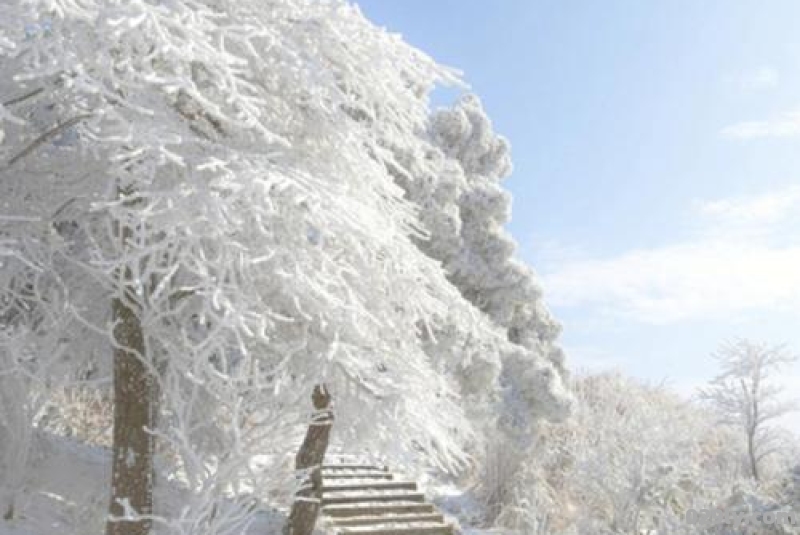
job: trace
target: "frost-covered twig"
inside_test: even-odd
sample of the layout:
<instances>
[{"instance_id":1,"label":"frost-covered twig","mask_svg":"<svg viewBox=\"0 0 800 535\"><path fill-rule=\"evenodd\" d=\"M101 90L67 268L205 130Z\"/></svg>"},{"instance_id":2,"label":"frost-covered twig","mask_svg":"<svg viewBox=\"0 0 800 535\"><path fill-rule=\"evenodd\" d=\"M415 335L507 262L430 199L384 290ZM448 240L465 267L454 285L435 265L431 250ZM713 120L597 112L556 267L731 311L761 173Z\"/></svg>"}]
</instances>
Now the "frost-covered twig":
<instances>
[{"instance_id":1,"label":"frost-covered twig","mask_svg":"<svg viewBox=\"0 0 800 535\"><path fill-rule=\"evenodd\" d=\"M90 117L90 114L83 114L72 118L58 124L40 135L32 141L24 148L8 160L5 168L7 169L11 167L17 162L30 154L41 145L65 130Z\"/></svg>"}]
</instances>

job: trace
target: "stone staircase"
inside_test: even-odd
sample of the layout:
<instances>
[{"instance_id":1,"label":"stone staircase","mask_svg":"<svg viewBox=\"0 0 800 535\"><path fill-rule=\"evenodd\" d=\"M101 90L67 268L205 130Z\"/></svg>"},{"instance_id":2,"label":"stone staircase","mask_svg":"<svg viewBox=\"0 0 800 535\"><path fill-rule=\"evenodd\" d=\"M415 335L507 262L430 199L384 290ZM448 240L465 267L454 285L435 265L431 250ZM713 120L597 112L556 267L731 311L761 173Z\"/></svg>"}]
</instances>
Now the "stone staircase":
<instances>
[{"instance_id":1,"label":"stone staircase","mask_svg":"<svg viewBox=\"0 0 800 535\"><path fill-rule=\"evenodd\" d=\"M427 502L424 494L420 492L415 482L399 479L384 467L362 462L333 462L322 466L322 502L321 523L332 535L456 535L454 527L446 522L443 514L437 511L434 505Z\"/></svg>"}]
</instances>

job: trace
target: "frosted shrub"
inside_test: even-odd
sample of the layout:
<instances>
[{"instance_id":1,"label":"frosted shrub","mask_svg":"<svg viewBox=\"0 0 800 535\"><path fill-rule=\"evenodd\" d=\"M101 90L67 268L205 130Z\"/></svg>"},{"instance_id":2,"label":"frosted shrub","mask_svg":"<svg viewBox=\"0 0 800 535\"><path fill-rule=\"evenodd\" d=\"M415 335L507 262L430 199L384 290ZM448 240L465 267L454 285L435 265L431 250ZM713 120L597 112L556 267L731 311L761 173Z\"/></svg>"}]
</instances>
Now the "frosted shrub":
<instances>
[{"instance_id":1,"label":"frosted shrub","mask_svg":"<svg viewBox=\"0 0 800 535\"><path fill-rule=\"evenodd\" d=\"M686 511L747 504L754 511L786 506L785 490L754 487L746 465L746 447L733 429L719 426L715 416L703 407L681 398L662 387L645 385L616 374L601 374L579 377L572 382L576 402L573 417L558 426L540 420L533 440L521 455L511 455L512 462L504 457L504 452L513 451L508 440L494 447L499 454L486 456L496 461L481 475L486 484L486 505L497 525L527 533L546 525L549 533L666 534L703 532L701 527L686 525ZM790 449L774 460L791 458Z\"/></svg>"},{"instance_id":2,"label":"frosted shrub","mask_svg":"<svg viewBox=\"0 0 800 535\"><path fill-rule=\"evenodd\" d=\"M110 446L113 417L113 409L110 393L107 388L100 389L83 385L64 387L52 391L48 401L42 409L37 423L39 428L60 435L73 438L83 443L98 446Z\"/></svg>"}]
</instances>

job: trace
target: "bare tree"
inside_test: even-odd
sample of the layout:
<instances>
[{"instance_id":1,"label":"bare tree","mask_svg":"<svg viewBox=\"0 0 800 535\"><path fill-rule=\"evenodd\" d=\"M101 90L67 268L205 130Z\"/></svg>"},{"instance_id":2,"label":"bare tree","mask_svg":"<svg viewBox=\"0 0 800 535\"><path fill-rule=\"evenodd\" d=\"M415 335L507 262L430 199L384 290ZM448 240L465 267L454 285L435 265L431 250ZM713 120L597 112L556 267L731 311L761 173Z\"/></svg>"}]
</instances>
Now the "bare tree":
<instances>
[{"instance_id":1,"label":"bare tree","mask_svg":"<svg viewBox=\"0 0 800 535\"><path fill-rule=\"evenodd\" d=\"M776 435L768 425L774 420L796 409L796 403L780 399L783 389L770 380L775 372L797 360L797 356L789 353L783 345L772 346L743 339L723 344L713 355L722 370L700 394L701 398L709 402L719 410L725 422L740 427L745 434L749 464L752 476L757 482L760 478L759 464L766 457L777 450Z\"/></svg>"}]
</instances>

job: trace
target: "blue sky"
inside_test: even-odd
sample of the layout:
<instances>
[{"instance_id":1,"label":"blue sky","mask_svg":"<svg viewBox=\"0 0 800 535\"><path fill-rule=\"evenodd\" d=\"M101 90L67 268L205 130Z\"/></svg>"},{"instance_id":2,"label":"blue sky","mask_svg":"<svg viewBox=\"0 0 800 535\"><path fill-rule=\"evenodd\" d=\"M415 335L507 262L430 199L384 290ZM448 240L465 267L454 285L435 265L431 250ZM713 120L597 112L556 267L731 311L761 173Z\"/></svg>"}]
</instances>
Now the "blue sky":
<instances>
[{"instance_id":1,"label":"blue sky","mask_svg":"<svg viewBox=\"0 0 800 535\"><path fill-rule=\"evenodd\" d=\"M722 340L739 336L787 345L800 354L800 66L800 1L671 0L667 2L501 0L489 3L476 0L360 0L363 13L443 63L460 69L494 121L496 130L511 140L515 170L505 184L514 194L514 217L509 229L520 244L519 254L542 275L547 301L565 327L562 339L575 368L615 367L653 381L666 380L685 392L714 375L710 354ZM800 397L800 370L785 373L785 380Z\"/></svg>"}]
</instances>

